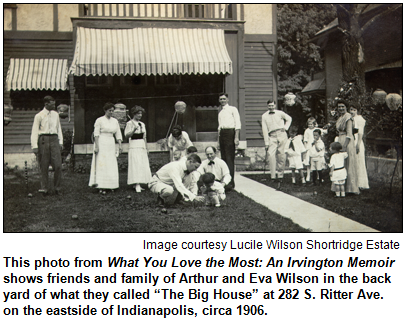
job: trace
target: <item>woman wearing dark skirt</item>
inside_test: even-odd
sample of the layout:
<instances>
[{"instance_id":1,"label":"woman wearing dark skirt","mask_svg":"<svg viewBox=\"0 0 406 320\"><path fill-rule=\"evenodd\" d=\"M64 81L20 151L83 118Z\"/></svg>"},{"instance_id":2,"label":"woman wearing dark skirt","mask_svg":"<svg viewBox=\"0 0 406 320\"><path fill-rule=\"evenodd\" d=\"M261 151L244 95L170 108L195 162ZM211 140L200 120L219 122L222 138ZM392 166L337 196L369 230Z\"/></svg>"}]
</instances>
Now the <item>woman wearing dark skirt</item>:
<instances>
[{"instance_id":1,"label":"woman wearing dark skirt","mask_svg":"<svg viewBox=\"0 0 406 320\"><path fill-rule=\"evenodd\" d=\"M127 122L124 134L129 140L128 163L128 179L127 181L128 185L133 185L137 193L142 191L140 184L148 184L151 179L151 174L148 156L146 133L146 128L144 123L140 121L145 110L139 106L135 106L130 110L133 119Z\"/></svg>"}]
</instances>

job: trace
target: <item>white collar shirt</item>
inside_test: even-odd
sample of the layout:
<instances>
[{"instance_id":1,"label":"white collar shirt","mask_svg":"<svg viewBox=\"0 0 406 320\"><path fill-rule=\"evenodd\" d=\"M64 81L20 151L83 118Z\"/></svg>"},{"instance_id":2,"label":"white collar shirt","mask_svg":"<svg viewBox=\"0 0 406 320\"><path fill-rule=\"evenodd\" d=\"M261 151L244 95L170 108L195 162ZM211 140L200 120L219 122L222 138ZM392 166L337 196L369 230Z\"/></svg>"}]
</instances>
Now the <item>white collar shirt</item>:
<instances>
[{"instance_id":1,"label":"white collar shirt","mask_svg":"<svg viewBox=\"0 0 406 320\"><path fill-rule=\"evenodd\" d=\"M280 110L275 110L275 113L269 113L269 111L268 111L262 115L262 124L263 136L265 141L265 145L268 146L269 144L269 133L276 130L280 129L284 129L287 131L291 125L292 119L289 115L284 112Z\"/></svg>"},{"instance_id":2,"label":"white collar shirt","mask_svg":"<svg viewBox=\"0 0 406 320\"><path fill-rule=\"evenodd\" d=\"M38 139L40 135L47 134L53 134L58 135L59 144L63 146L63 137L62 132L59 115L55 110L48 111L44 106L44 109L35 115L32 129L31 138L31 145L32 149L38 148Z\"/></svg>"},{"instance_id":3,"label":"white collar shirt","mask_svg":"<svg viewBox=\"0 0 406 320\"><path fill-rule=\"evenodd\" d=\"M231 179L231 177L229 169L226 163L226 162L221 159L216 157L213 161L215 163L211 164L208 164L212 161L207 160L209 159L204 160L197 170L202 176L205 173L209 173L209 172L214 174L216 180L223 182L226 185L230 183Z\"/></svg>"},{"instance_id":4,"label":"white collar shirt","mask_svg":"<svg viewBox=\"0 0 406 320\"><path fill-rule=\"evenodd\" d=\"M241 130L241 125L240 116L238 111L236 107L226 104L226 105L222 107L218 115L218 119L219 125L218 129L230 129Z\"/></svg>"},{"instance_id":5,"label":"white collar shirt","mask_svg":"<svg viewBox=\"0 0 406 320\"><path fill-rule=\"evenodd\" d=\"M183 185L183 180L187 174L187 168L186 161L175 161L167 164L160 168L156 174L160 181L168 185L175 187L177 191L183 195L187 195L187 196L192 202L196 196Z\"/></svg>"}]
</instances>

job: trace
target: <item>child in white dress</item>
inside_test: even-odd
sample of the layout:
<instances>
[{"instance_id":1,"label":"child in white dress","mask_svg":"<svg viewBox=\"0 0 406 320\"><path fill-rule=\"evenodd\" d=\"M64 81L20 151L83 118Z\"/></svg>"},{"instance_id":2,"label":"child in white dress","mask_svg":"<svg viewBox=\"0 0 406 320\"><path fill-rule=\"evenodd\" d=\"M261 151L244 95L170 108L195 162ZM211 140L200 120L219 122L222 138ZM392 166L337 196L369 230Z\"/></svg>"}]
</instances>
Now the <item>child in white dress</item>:
<instances>
[{"instance_id":1,"label":"child in white dress","mask_svg":"<svg viewBox=\"0 0 406 320\"><path fill-rule=\"evenodd\" d=\"M205 199L205 204L208 206L213 205L216 207L220 207L221 205L220 200L224 201L226 197L225 192L225 190L223 186L220 182L216 181L215 182L215 178L214 174L210 173L206 173L202 175L202 180L204 184L201 188L202 194L204 195Z\"/></svg>"},{"instance_id":2,"label":"child in white dress","mask_svg":"<svg viewBox=\"0 0 406 320\"><path fill-rule=\"evenodd\" d=\"M298 169L302 183L302 185L306 183L303 172L303 166L302 155L307 152L302 142L303 136L298 134L298 126L291 126L289 130L289 139L286 145L287 149L286 152L290 168L292 172L292 184L296 184L295 174Z\"/></svg>"},{"instance_id":3,"label":"child in white dress","mask_svg":"<svg viewBox=\"0 0 406 320\"><path fill-rule=\"evenodd\" d=\"M317 185L322 182L322 170L325 169L325 147L324 143L321 139L321 129L314 129L313 134L314 140L311 147L309 151L310 165L310 170L312 173L313 185ZM317 179L318 176L318 181Z\"/></svg>"},{"instance_id":4,"label":"child in white dress","mask_svg":"<svg viewBox=\"0 0 406 320\"><path fill-rule=\"evenodd\" d=\"M345 184L347 176L347 172L344 163L345 160L348 156L347 152L340 152L343 146L338 142L333 142L330 146L330 151L332 154L329 165L330 169L330 178L334 185L336 195L334 197L345 197Z\"/></svg>"}]
</instances>

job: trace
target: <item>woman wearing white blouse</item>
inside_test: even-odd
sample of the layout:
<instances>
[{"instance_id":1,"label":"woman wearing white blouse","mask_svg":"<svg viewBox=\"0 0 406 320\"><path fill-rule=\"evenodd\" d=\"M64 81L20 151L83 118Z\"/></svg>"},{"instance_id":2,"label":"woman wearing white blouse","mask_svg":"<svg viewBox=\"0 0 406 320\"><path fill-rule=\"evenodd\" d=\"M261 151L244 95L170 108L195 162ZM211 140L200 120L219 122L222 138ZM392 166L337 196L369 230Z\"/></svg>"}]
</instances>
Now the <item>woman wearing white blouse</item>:
<instances>
[{"instance_id":1,"label":"woman wearing white blouse","mask_svg":"<svg viewBox=\"0 0 406 320\"><path fill-rule=\"evenodd\" d=\"M122 137L120 127L118 121L112 117L114 110L114 105L111 103L106 103L103 108L105 115L97 119L94 126L94 151L92 161L90 178L89 182L89 186L93 186L101 190L99 192L105 194L107 189L111 189L111 190L119 188L119 178L115 140L117 140L119 145L119 153L122 153Z\"/></svg>"},{"instance_id":2,"label":"woman wearing white blouse","mask_svg":"<svg viewBox=\"0 0 406 320\"><path fill-rule=\"evenodd\" d=\"M365 159L365 149L363 140L365 124L366 122L362 116L358 114L358 109L356 105L351 105L349 110L352 117L354 121L354 128L358 131L354 134L355 138L356 155L357 169L358 185L360 189L369 189L368 175L367 174Z\"/></svg>"},{"instance_id":3,"label":"woman wearing white blouse","mask_svg":"<svg viewBox=\"0 0 406 320\"><path fill-rule=\"evenodd\" d=\"M145 109L139 106L135 106L130 111L133 119L127 122L124 134L129 140L128 165L128 179L127 181L128 185L133 185L137 193L142 191L140 184L148 184L151 179L151 174L148 156L146 133L146 128L144 123L140 121L145 110Z\"/></svg>"}]
</instances>

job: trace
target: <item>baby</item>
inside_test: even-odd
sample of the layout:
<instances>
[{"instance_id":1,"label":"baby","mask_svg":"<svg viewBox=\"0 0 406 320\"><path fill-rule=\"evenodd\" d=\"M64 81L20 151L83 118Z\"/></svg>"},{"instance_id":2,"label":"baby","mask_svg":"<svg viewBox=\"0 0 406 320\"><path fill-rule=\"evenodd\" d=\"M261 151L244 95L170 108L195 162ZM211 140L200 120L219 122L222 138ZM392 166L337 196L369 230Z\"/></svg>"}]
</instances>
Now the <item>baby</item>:
<instances>
[{"instance_id":1,"label":"baby","mask_svg":"<svg viewBox=\"0 0 406 320\"><path fill-rule=\"evenodd\" d=\"M173 160L176 161L180 160L182 156L182 152L178 150L175 150L173 153Z\"/></svg>"},{"instance_id":2,"label":"baby","mask_svg":"<svg viewBox=\"0 0 406 320\"><path fill-rule=\"evenodd\" d=\"M204 184L201 188L202 193L205 197L205 204L208 206L213 205L216 207L221 207L220 200L224 201L226 197L225 192L225 190L221 183L217 181L215 181L215 177L214 174L210 173L206 173L202 175L202 181Z\"/></svg>"}]
</instances>

